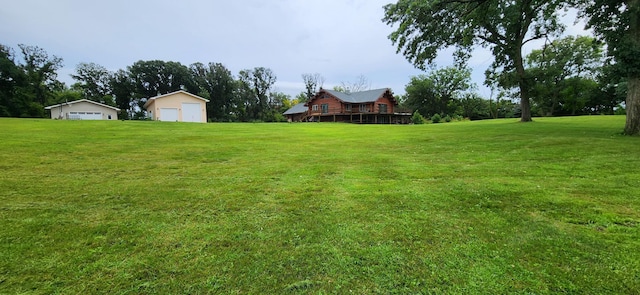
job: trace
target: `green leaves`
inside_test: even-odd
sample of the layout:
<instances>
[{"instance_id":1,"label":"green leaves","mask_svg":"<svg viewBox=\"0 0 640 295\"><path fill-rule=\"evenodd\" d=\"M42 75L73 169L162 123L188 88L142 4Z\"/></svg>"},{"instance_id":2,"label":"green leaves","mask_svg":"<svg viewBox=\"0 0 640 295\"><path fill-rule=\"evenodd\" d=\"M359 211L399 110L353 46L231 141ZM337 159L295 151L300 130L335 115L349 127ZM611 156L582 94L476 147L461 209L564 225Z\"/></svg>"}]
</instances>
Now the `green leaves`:
<instances>
[{"instance_id":1,"label":"green leaves","mask_svg":"<svg viewBox=\"0 0 640 295\"><path fill-rule=\"evenodd\" d=\"M493 68L502 68L506 71L516 70L516 81L520 88L522 112L522 121L531 121L528 92L522 57L522 47L527 42L545 37L558 35L564 28L558 21L558 13L569 3L558 0L518 0L514 1L500 0L431 0L427 1L411 0L400 0L395 4L386 5L383 21L390 25L399 25L389 37L403 55L418 68L423 69L434 62L439 50L451 47L456 47L457 64L464 64L474 46L490 47L495 58Z\"/></svg>"}]
</instances>

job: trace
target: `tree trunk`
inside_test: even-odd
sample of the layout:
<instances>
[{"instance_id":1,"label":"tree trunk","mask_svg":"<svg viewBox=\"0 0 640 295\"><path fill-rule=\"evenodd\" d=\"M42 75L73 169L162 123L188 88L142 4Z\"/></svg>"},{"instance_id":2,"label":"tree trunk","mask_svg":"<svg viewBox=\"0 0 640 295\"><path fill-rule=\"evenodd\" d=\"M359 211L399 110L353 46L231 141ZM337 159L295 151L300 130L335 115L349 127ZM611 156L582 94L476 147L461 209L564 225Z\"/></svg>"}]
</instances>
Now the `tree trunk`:
<instances>
[{"instance_id":1,"label":"tree trunk","mask_svg":"<svg viewBox=\"0 0 640 295\"><path fill-rule=\"evenodd\" d=\"M626 123L624 131L625 135L640 135L640 77L631 75L633 76L628 77L626 104ZM629 50L640 50L640 17L637 12L640 10L640 1L636 0L627 2L627 4L632 12L630 15L629 32L629 38L633 47Z\"/></svg>"},{"instance_id":2,"label":"tree trunk","mask_svg":"<svg viewBox=\"0 0 640 295\"><path fill-rule=\"evenodd\" d=\"M626 111L626 123L624 131L625 135L640 135L640 78L629 78L627 84Z\"/></svg>"},{"instance_id":3,"label":"tree trunk","mask_svg":"<svg viewBox=\"0 0 640 295\"><path fill-rule=\"evenodd\" d=\"M522 122L528 122L532 121L531 116L531 110L529 94L529 88L523 63L523 59L521 53L521 49L519 49L515 55L514 62L518 83L520 90L521 121Z\"/></svg>"}]
</instances>

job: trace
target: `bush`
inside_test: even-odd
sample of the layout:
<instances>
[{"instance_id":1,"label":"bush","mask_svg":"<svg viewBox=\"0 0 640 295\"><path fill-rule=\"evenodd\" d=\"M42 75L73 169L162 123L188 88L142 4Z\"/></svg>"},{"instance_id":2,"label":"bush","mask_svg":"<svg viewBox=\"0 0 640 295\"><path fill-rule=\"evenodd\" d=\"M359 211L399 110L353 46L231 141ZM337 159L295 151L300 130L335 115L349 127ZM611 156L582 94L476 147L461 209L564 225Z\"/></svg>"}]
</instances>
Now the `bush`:
<instances>
[{"instance_id":1,"label":"bush","mask_svg":"<svg viewBox=\"0 0 640 295\"><path fill-rule=\"evenodd\" d=\"M441 119L442 119L440 115L438 114L434 114L431 118L432 123L440 123Z\"/></svg>"},{"instance_id":2,"label":"bush","mask_svg":"<svg viewBox=\"0 0 640 295\"><path fill-rule=\"evenodd\" d=\"M451 122L452 120L451 116L447 115L447 117L446 115L444 119L445 121L446 122Z\"/></svg>"},{"instance_id":3,"label":"bush","mask_svg":"<svg viewBox=\"0 0 640 295\"><path fill-rule=\"evenodd\" d=\"M425 120L423 116L417 111L415 111L412 116L411 119L412 123L415 124L424 124L425 122Z\"/></svg>"}]
</instances>

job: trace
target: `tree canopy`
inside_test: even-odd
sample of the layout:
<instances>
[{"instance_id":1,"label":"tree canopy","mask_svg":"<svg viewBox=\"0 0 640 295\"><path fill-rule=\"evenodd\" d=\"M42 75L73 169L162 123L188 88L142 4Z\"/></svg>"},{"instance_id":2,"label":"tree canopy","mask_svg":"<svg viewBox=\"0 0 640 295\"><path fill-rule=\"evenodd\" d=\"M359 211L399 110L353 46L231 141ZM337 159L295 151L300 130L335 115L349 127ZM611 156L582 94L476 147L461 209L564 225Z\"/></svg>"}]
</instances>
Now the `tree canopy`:
<instances>
[{"instance_id":1,"label":"tree canopy","mask_svg":"<svg viewBox=\"0 0 640 295\"><path fill-rule=\"evenodd\" d=\"M602 44L591 37L583 36L575 37L571 35L547 44L541 49L534 50L526 57L527 71L535 82L531 91L532 98L541 115L574 115L584 113L590 113L587 108L602 111L602 106L593 106L591 96L602 95L594 90L599 87L596 78L604 63ZM612 109L616 105L607 107Z\"/></svg>"},{"instance_id":2,"label":"tree canopy","mask_svg":"<svg viewBox=\"0 0 640 295\"><path fill-rule=\"evenodd\" d=\"M428 75L420 75L412 77L405 89L406 95L405 105L419 112L425 117L430 117L436 114L442 115L453 114L457 108L452 104L453 100L460 98L462 93L472 88L470 70L466 69L462 70L453 67L449 67L433 71Z\"/></svg>"},{"instance_id":3,"label":"tree canopy","mask_svg":"<svg viewBox=\"0 0 640 295\"><path fill-rule=\"evenodd\" d=\"M615 64L613 64L614 70L619 72L627 78L627 92L625 105L627 114L624 133L630 135L640 135L640 0L628 0L624 1L614 0L582 0L578 2L583 14L588 20L588 27L592 29L597 36L606 42L609 55L614 58Z\"/></svg>"},{"instance_id":4,"label":"tree canopy","mask_svg":"<svg viewBox=\"0 0 640 295\"><path fill-rule=\"evenodd\" d=\"M559 12L569 4L565 1L555 0L400 0L396 3L386 5L383 21L390 25L396 25L395 30L389 37L403 55L417 67L423 69L434 61L441 49L452 47L456 48L455 57L458 64L464 64L474 46L490 47L495 58L493 67L515 72L520 94L520 103L522 110L521 121L531 121L529 90L531 82L525 71L522 54L523 45L533 40L560 35L564 27L559 21Z\"/></svg>"}]
</instances>

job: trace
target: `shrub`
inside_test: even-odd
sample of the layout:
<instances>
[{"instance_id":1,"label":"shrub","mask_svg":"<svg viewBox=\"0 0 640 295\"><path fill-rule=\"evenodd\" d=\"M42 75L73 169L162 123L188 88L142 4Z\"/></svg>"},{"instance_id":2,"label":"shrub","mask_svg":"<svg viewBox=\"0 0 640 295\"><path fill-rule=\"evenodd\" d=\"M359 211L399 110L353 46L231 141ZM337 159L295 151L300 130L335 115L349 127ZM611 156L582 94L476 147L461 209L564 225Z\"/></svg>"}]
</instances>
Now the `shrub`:
<instances>
[{"instance_id":1,"label":"shrub","mask_svg":"<svg viewBox=\"0 0 640 295\"><path fill-rule=\"evenodd\" d=\"M412 123L415 124L424 124L425 122L425 120L423 116L417 111L415 111L412 116L411 119Z\"/></svg>"},{"instance_id":2,"label":"shrub","mask_svg":"<svg viewBox=\"0 0 640 295\"><path fill-rule=\"evenodd\" d=\"M438 114L434 114L431 118L432 123L440 123L441 119L442 119L440 115Z\"/></svg>"},{"instance_id":3,"label":"shrub","mask_svg":"<svg viewBox=\"0 0 640 295\"><path fill-rule=\"evenodd\" d=\"M445 116L444 120L446 121L444 122L451 122L452 120L451 116L450 115L446 115L448 116Z\"/></svg>"}]
</instances>

